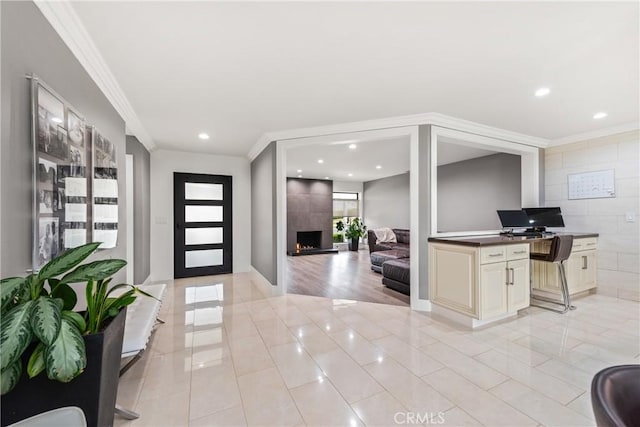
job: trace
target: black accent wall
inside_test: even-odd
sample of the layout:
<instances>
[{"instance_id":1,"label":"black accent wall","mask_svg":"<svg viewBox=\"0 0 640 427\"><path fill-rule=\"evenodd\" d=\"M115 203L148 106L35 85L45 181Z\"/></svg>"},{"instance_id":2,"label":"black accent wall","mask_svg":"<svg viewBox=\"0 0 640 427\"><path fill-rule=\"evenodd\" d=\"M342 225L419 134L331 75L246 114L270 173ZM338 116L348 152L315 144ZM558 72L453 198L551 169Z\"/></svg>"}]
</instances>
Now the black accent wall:
<instances>
[{"instance_id":1,"label":"black accent wall","mask_svg":"<svg viewBox=\"0 0 640 427\"><path fill-rule=\"evenodd\" d=\"M292 178L287 178L287 251L293 252L296 248L297 231L322 231L321 249L330 249L334 246L332 236L333 232L332 220L333 210L333 181Z\"/></svg>"}]
</instances>

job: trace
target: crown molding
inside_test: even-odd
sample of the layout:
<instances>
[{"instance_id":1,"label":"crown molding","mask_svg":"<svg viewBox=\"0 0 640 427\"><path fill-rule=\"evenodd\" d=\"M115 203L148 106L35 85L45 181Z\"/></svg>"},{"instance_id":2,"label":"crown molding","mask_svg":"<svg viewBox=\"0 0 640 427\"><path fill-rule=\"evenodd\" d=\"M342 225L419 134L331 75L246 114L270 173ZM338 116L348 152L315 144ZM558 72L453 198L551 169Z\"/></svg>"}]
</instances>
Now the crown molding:
<instances>
[{"instance_id":1,"label":"crown molding","mask_svg":"<svg viewBox=\"0 0 640 427\"><path fill-rule=\"evenodd\" d=\"M550 141L549 148L593 139L623 133L640 129L640 122L631 122L620 125L588 132L580 133L556 139Z\"/></svg>"},{"instance_id":2,"label":"crown molding","mask_svg":"<svg viewBox=\"0 0 640 427\"><path fill-rule=\"evenodd\" d=\"M547 139L540 138L497 128L466 120L456 118L438 113L427 113L347 123L315 127L295 129L273 132L268 132L262 135L247 154L250 161L254 160L270 142L310 137L323 136L370 130L377 130L389 128L420 125L433 125L468 132L474 134L546 149L549 143Z\"/></svg>"},{"instance_id":3,"label":"crown molding","mask_svg":"<svg viewBox=\"0 0 640 427\"><path fill-rule=\"evenodd\" d=\"M36 0L34 2L41 12L81 64L126 123L127 133L135 135L142 144L150 151L155 149L156 145L138 117L126 96L105 61L69 0L51 1Z\"/></svg>"}]
</instances>

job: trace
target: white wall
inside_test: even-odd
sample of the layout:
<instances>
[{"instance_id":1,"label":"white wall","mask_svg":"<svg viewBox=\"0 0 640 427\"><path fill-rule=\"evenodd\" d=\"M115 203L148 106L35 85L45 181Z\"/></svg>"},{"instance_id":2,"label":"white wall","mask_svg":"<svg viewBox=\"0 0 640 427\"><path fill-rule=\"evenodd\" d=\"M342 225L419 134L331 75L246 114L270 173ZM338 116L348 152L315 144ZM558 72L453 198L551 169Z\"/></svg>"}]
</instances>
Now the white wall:
<instances>
[{"instance_id":1,"label":"white wall","mask_svg":"<svg viewBox=\"0 0 640 427\"><path fill-rule=\"evenodd\" d=\"M248 159L241 157L212 155L165 150L158 150L151 153L151 271L150 280L164 280L173 278L173 173L177 172L232 176L233 218L233 272L249 271L251 250L251 224L250 163Z\"/></svg>"},{"instance_id":2,"label":"white wall","mask_svg":"<svg viewBox=\"0 0 640 427\"><path fill-rule=\"evenodd\" d=\"M639 235L640 191L639 187L640 175L640 132L635 131L545 149L545 206L561 206L567 231L599 232L600 236L597 254L598 268L598 292L625 299L640 300L640 283L639 258L640 250ZM615 169L616 198L568 200L567 174L604 170ZM635 222L626 222L625 213L633 213L636 217Z\"/></svg>"}]
</instances>

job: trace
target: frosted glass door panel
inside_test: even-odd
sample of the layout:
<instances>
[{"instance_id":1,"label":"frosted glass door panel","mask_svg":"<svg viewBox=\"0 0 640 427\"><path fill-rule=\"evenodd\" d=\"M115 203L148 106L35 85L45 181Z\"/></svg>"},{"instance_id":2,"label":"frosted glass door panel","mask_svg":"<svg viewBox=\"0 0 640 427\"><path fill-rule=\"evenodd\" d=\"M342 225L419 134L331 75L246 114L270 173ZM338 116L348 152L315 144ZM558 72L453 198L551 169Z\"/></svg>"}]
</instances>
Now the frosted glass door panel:
<instances>
[{"instance_id":1,"label":"frosted glass door panel","mask_svg":"<svg viewBox=\"0 0 640 427\"><path fill-rule=\"evenodd\" d=\"M223 184L209 184L203 183L185 182L185 200L223 200Z\"/></svg>"},{"instance_id":2,"label":"frosted glass door panel","mask_svg":"<svg viewBox=\"0 0 640 427\"><path fill-rule=\"evenodd\" d=\"M189 228L185 229L185 244L188 245L211 244L218 244L223 243L223 227L208 227L206 228Z\"/></svg>"},{"instance_id":3,"label":"frosted glass door panel","mask_svg":"<svg viewBox=\"0 0 640 427\"><path fill-rule=\"evenodd\" d=\"M186 205L185 208L185 222L223 222L223 206L212 206L190 205Z\"/></svg>"},{"instance_id":4,"label":"frosted glass door panel","mask_svg":"<svg viewBox=\"0 0 640 427\"><path fill-rule=\"evenodd\" d=\"M210 250L201 250L185 251L185 267L188 268L214 266L223 265L223 249L212 249Z\"/></svg>"}]
</instances>

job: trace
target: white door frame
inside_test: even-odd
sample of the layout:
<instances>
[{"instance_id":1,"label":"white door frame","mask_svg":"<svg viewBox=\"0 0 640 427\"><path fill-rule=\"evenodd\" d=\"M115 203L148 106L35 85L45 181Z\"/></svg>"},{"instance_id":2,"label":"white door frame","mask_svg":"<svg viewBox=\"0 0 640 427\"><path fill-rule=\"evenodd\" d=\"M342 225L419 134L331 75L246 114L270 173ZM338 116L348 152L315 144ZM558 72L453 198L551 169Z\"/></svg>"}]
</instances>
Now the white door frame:
<instances>
[{"instance_id":1,"label":"white door frame","mask_svg":"<svg viewBox=\"0 0 640 427\"><path fill-rule=\"evenodd\" d=\"M286 154L288 149L309 145L337 142L344 140L356 141L366 147L367 141L391 138L407 137L410 147L410 239L415 242L419 241L421 235L426 236L429 230L420 230L418 216L419 180L418 169L419 165L418 154L419 143L418 134L418 126L403 126L390 128L340 133L289 139L276 141L276 210L277 238L276 244L277 252L277 282L273 293L280 295L287 293L286 254L287 227L286 184ZM419 271L418 264L421 257L426 258L427 254L419 254L419 244L411 245L411 271L410 300L412 309L421 310L430 310L430 301L419 299ZM427 278L423 278L424 286L427 286Z\"/></svg>"},{"instance_id":2,"label":"white door frame","mask_svg":"<svg viewBox=\"0 0 640 427\"><path fill-rule=\"evenodd\" d=\"M539 173L539 148L492 137L488 137L467 132L436 126L431 126L431 172L430 176L431 186L431 225L430 236L446 237L451 236L496 234L503 230L486 230L455 232L438 232L437 215L438 208L437 185L437 172L438 140L448 138L455 139L457 143L475 148L483 147L490 150L513 154L521 156L521 207L537 207L539 203Z\"/></svg>"},{"instance_id":3,"label":"white door frame","mask_svg":"<svg viewBox=\"0 0 640 427\"><path fill-rule=\"evenodd\" d=\"M135 230L134 223L135 219L134 212L134 156L131 154L126 154L126 209L126 259L127 263L126 270L126 283L133 284L135 279L134 272L135 267L134 262L134 228Z\"/></svg>"}]
</instances>

